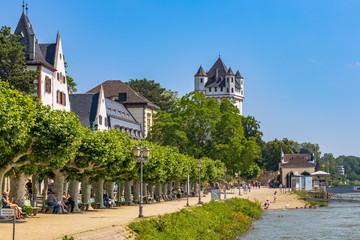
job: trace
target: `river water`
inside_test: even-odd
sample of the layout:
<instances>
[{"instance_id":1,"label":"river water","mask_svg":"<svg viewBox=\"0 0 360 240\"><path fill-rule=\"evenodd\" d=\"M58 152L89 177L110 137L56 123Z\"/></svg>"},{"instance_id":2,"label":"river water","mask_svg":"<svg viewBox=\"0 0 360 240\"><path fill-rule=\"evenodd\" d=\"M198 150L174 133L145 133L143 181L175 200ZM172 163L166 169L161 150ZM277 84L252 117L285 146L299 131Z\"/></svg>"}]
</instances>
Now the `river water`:
<instances>
[{"instance_id":1,"label":"river water","mask_svg":"<svg viewBox=\"0 0 360 240\"><path fill-rule=\"evenodd\" d=\"M360 203L330 203L328 207L324 207L313 209L276 210L269 210L263 213L263 219L254 221L254 229L250 230L248 234L239 238L241 240L265 240L280 239L301 240L305 239L318 240L343 240L360 240Z\"/></svg>"}]
</instances>

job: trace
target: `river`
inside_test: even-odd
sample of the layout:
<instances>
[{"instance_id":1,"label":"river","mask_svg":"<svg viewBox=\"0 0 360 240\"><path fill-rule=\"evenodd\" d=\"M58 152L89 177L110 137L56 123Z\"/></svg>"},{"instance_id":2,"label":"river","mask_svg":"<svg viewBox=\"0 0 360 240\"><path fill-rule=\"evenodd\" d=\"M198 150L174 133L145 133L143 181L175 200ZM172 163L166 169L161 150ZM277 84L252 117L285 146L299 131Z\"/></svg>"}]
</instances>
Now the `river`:
<instances>
[{"instance_id":1,"label":"river","mask_svg":"<svg viewBox=\"0 0 360 240\"><path fill-rule=\"evenodd\" d=\"M360 204L348 203L330 203L328 207L324 207L313 209L274 210L269 210L263 213L263 219L254 221L254 229L250 230L246 235L239 238L241 240L264 240L281 239L300 240L304 239L319 240L340 240L344 239L349 240L360 240Z\"/></svg>"}]
</instances>

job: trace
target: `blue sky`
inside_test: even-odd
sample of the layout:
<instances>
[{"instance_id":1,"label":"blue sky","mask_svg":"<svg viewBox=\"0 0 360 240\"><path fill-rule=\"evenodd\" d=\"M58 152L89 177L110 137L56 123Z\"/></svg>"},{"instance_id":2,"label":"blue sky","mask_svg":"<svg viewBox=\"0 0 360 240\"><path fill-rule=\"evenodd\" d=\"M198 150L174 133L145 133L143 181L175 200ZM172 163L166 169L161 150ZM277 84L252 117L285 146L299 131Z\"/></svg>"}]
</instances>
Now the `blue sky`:
<instances>
[{"instance_id":1,"label":"blue sky","mask_svg":"<svg viewBox=\"0 0 360 240\"><path fill-rule=\"evenodd\" d=\"M341 1L321 0L247 0L205 0L169 1L161 0L142 1L138 0L76 1L63 0L57 1L31 0L29 4L29 17L40 43L55 42L57 30L61 34L65 56L69 66L69 74L73 76L78 85L78 92L85 92L105 80L118 79L125 81L138 78L153 79L165 87L179 92L180 97L193 90L193 76L201 63L207 71L216 60L219 52L225 64L235 71L239 70L244 77L244 115L254 115L261 123L261 129L264 133L264 140L281 139L285 137L301 142L307 141L320 144L322 153L330 152L336 155L360 155L360 116L358 104L360 103L360 26L360 1L354 0ZM15 28L21 15L21 1L12 1L0 0L0 24Z\"/></svg>"}]
</instances>

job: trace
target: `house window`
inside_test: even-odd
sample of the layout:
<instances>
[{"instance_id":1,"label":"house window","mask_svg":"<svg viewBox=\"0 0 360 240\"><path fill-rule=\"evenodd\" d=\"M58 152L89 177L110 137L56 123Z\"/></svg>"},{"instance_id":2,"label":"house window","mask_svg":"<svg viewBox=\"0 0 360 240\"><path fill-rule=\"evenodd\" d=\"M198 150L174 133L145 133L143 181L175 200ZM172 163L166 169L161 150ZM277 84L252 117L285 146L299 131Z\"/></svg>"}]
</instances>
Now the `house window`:
<instances>
[{"instance_id":1,"label":"house window","mask_svg":"<svg viewBox=\"0 0 360 240\"><path fill-rule=\"evenodd\" d=\"M102 117L103 116L99 115L99 125L102 125Z\"/></svg>"},{"instance_id":2,"label":"house window","mask_svg":"<svg viewBox=\"0 0 360 240\"><path fill-rule=\"evenodd\" d=\"M63 92L59 92L60 97L59 95L60 99L60 104L63 105L64 104L63 99L64 99L63 96Z\"/></svg>"},{"instance_id":3,"label":"house window","mask_svg":"<svg viewBox=\"0 0 360 240\"><path fill-rule=\"evenodd\" d=\"M57 79L59 82L60 78L59 76L60 76L58 71L57 74Z\"/></svg>"},{"instance_id":4,"label":"house window","mask_svg":"<svg viewBox=\"0 0 360 240\"><path fill-rule=\"evenodd\" d=\"M243 95L243 90L241 90L241 95Z\"/></svg>"},{"instance_id":5,"label":"house window","mask_svg":"<svg viewBox=\"0 0 360 240\"><path fill-rule=\"evenodd\" d=\"M63 82L65 85L66 78L67 77L63 76Z\"/></svg>"},{"instance_id":6,"label":"house window","mask_svg":"<svg viewBox=\"0 0 360 240\"><path fill-rule=\"evenodd\" d=\"M227 92L229 92L229 88L227 88Z\"/></svg>"},{"instance_id":7,"label":"house window","mask_svg":"<svg viewBox=\"0 0 360 240\"><path fill-rule=\"evenodd\" d=\"M57 90L56 95L56 103L59 103L59 90Z\"/></svg>"},{"instance_id":8,"label":"house window","mask_svg":"<svg viewBox=\"0 0 360 240\"><path fill-rule=\"evenodd\" d=\"M107 117L104 118L105 126L106 127L108 127L108 121Z\"/></svg>"},{"instance_id":9,"label":"house window","mask_svg":"<svg viewBox=\"0 0 360 240\"><path fill-rule=\"evenodd\" d=\"M215 87L215 92L217 92L217 87Z\"/></svg>"},{"instance_id":10,"label":"house window","mask_svg":"<svg viewBox=\"0 0 360 240\"><path fill-rule=\"evenodd\" d=\"M243 85L243 80L241 80L241 85Z\"/></svg>"},{"instance_id":11,"label":"house window","mask_svg":"<svg viewBox=\"0 0 360 240\"><path fill-rule=\"evenodd\" d=\"M232 87L231 90L232 94L234 91L234 89Z\"/></svg>"},{"instance_id":12,"label":"house window","mask_svg":"<svg viewBox=\"0 0 360 240\"><path fill-rule=\"evenodd\" d=\"M67 94L63 93L63 105L66 106L66 95Z\"/></svg>"},{"instance_id":13,"label":"house window","mask_svg":"<svg viewBox=\"0 0 360 240\"><path fill-rule=\"evenodd\" d=\"M227 82L229 82L229 78L227 78Z\"/></svg>"},{"instance_id":14,"label":"house window","mask_svg":"<svg viewBox=\"0 0 360 240\"><path fill-rule=\"evenodd\" d=\"M62 73L60 71L60 79L59 79L61 83L63 81L62 77Z\"/></svg>"},{"instance_id":15,"label":"house window","mask_svg":"<svg viewBox=\"0 0 360 240\"><path fill-rule=\"evenodd\" d=\"M231 82L233 83L233 78L231 78Z\"/></svg>"},{"instance_id":16,"label":"house window","mask_svg":"<svg viewBox=\"0 0 360 240\"><path fill-rule=\"evenodd\" d=\"M45 92L47 93L51 93L51 80L47 75L45 78Z\"/></svg>"},{"instance_id":17,"label":"house window","mask_svg":"<svg viewBox=\"0 0 360 240\"><path fill-rule=\"evenodd\" d=\"M209 92L211 92L211 86L209 89Z\"/></svg>"},{"instance_id":18,"label":"house window","mask_svg":"<svg viewBox=\"0 0 360 240\"><path fill-rule=\"evenodd\" d=\"M223 91L223 87L221 87L221 93Z\"/></svg>"},{"instance_id":19,"label":"house window","mask_svg":"<svg viewBox=\"0 0 360 240\"><path fill-rule=\"evenodd\" d=\"M200 82L203 83L203 79L201 77Z\"/></svg>"}]
</instances>

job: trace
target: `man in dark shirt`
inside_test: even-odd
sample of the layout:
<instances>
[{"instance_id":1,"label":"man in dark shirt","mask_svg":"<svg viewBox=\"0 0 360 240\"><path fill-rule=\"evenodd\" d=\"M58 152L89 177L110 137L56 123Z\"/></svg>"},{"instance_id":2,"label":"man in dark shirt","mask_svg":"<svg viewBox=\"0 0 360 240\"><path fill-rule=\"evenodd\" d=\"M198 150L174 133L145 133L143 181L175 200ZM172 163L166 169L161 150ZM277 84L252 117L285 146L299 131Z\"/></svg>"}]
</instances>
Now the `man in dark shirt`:
<instances>
[{"instance_id":1,"label":"man in dark shirt","mask_svg":"<svg viewBox=\"0 0 360 240\"><path fill-rule=\"evenodd\" d=\"M54 212L52 213L59 213L60 211L60 206L57 201L56 197L52 191L50 191L48 195L47 202L48 206L53 206L54 208Z\"/></svg>"}]
</instances>

